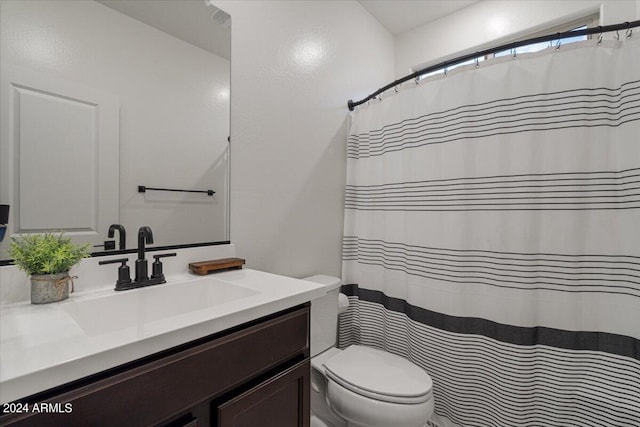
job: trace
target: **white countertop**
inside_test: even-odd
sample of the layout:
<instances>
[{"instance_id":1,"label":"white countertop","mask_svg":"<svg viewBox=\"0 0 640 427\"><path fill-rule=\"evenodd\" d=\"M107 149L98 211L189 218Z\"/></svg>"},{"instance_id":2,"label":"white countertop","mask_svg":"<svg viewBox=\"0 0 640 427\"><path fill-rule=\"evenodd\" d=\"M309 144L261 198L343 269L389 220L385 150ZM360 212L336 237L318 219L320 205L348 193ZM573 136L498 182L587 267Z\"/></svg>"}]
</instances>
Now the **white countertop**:
<instances>
[{"instance_id":1,"label":"white countertop","mask_svg":"<svg viewBox=\"0 0 640 427\"><path fill-rule=\"evenodd\" d=\"M0 402L6 403L122 364L241 324L297 305L325 295L325 287L319 284L249 269L242 269L205 276L179 275L167 277L167 283L128 291L116 292L112 288L82 293L75 293L66 301L42 305L20 303L3 306L0 310ZM212 289L214 298L209 293Z\"/></svg>"}]
</instances>

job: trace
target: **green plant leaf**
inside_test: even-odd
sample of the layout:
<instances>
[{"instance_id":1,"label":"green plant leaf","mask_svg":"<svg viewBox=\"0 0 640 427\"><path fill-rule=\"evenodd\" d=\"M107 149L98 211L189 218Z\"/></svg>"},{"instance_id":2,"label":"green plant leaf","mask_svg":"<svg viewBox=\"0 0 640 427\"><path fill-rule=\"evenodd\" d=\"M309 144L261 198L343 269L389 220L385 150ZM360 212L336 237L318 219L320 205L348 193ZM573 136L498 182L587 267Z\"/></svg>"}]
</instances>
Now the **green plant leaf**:
<instances>
[{"instance_id":1,"label":"green plant leaf","mask_svg":"<svg viewBox=\"0 0 640 427\"><path fill-rule=\"evenodd\" d=\"M56 234L50 233L43 234L27 234L12 238L9 250L9 254L14 260L14 264L20 269L31 275L38 274L54 274L63 272L68 270L82 259L89 256L89 252L90 244L80 245L76 245L72 243L70 238L63 236L63 233Z\"/></svg>"}]
</instances>

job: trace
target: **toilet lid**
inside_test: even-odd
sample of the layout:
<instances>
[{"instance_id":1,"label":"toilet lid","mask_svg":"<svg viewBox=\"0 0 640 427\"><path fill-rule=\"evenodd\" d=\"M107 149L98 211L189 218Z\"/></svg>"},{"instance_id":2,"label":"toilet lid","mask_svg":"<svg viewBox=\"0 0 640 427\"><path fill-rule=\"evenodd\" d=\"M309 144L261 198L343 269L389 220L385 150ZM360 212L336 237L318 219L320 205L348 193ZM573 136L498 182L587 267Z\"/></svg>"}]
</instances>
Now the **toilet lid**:
<instances>
[{"instance_id":1,"label":"toilet lid","mask_svg":"<svg viewBox=\"0 0 640 427\"><path fill-rule=\"evenodd\" d=\"M432 381L428 374L422 369L406 359L381 350L356 345L352 345L343 351L327 360L324 364L327 376L342 386L356 393L381 400L400 403L414 403L423 402L431 398Z\"/></svg>"}]
</instances>

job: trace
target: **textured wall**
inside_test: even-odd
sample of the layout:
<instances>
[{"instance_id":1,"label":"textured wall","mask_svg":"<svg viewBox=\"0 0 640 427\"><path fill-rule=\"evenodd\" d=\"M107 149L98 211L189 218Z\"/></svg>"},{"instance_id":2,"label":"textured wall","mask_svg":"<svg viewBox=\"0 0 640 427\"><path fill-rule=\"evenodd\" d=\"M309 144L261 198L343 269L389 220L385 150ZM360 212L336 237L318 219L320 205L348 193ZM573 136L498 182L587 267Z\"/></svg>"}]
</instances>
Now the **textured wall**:
<instances>
[{"instance_id":1,"label":"textured wall","mask_svg":"<svg viewBox=\"0 0 640 427\"><path fill-rule=\"evenodd\" d=\"M449 58L487 48L497 44L532 34L550 27L600 11L603 25L612 24L640 19L640 9L636 8L633 1L621 0L596 1L590 0L528 0L516 1L488 0L479 2L469 7L433 22L396 36L395 42L396 56L396 76L401 77L409 73L411 68L421 65L431 65Z\"/></svg>"},{"instance_id":2,"label":"textured wall","mask_svg":"<svg viewBox=\"0 0 640 427\"><path fill-rule=\"evenodd\" d=\"M393 38L358 2L350 1L215 1L216 5L232 15L232 32L231 219L231 240L236 246L238 256L245 257L249 267L296 277L319 273L339 276L341 269L341 243L346 156L347 100L364 96L393 78Z\"/></svg>"}]
</instances>

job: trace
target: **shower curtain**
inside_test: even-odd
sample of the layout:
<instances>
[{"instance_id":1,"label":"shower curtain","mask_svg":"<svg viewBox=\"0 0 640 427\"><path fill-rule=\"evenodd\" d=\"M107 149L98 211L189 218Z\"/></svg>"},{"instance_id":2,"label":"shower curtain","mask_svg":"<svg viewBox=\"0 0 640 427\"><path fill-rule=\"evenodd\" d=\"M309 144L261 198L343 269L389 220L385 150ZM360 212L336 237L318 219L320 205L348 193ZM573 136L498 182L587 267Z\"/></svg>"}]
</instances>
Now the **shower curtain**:
<instances>
[{"instance_id":1,"label":"shower curtain","mask_svg":"<svg viewBox=\"0 0 640 427\"><path fill-rule=\"evenodd\" d=\"M343 292L349 296L350 307L340 318L339 347L360 343L402 355L427 370L434 382L435 412L441 421L466 426L552 426L567 427L640 426L640 39L621 37L620 41L582 42L527 55L492 60L403 87L361 107L352 115L347 146L347 174L343 252Z\"/></svg>"}]
</instances>

